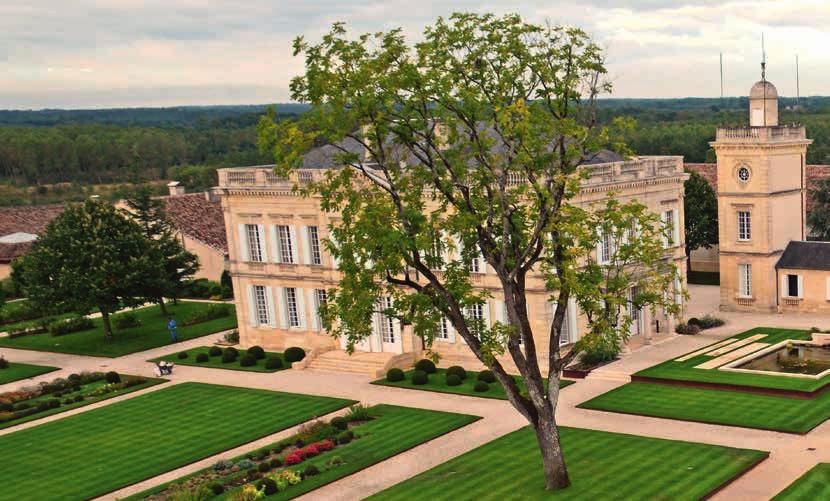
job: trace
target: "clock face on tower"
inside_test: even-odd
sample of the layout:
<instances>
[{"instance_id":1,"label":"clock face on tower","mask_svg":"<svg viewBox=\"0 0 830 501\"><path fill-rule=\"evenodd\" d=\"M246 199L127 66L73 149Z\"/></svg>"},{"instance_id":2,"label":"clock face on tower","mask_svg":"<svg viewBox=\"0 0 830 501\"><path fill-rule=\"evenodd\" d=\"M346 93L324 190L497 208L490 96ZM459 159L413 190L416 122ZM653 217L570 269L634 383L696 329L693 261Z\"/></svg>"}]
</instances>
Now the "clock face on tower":
<instances>
[{"instance_id":1,"label":"clock face on tower","mask_svg":"<svg viewBox=\"0 0 830 501\"><path fill-rule=\"evenodd\" d=\"M749 181L751 173L750 172L749 168L745 166L742 166L738 168L737 173L737 177L740 182L745 183Z\"/></svg>"}]
</instances>

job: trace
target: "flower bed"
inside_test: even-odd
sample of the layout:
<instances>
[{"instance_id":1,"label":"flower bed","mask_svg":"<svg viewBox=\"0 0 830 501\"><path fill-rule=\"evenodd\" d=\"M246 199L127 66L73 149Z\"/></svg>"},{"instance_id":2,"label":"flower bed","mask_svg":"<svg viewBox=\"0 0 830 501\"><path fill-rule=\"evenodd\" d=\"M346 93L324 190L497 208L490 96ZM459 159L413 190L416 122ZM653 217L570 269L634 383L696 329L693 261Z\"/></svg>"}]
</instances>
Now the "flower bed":
<instances>
[{"instance_id":1,"label":"flower bed","mask_svg":"<svg viewBox=\"0 0 830 501\"><path fill-rule=\"evenodd\" d=\"M35 385L24 386L14 391L0 393L0 428L3 428L92 403L156 384L164 380L149 379L140 376L120 375L114 372L105 373L99 372L83 372L79 374L71 374L66 378L58 378Z\"/></svg>"}]
</instances>

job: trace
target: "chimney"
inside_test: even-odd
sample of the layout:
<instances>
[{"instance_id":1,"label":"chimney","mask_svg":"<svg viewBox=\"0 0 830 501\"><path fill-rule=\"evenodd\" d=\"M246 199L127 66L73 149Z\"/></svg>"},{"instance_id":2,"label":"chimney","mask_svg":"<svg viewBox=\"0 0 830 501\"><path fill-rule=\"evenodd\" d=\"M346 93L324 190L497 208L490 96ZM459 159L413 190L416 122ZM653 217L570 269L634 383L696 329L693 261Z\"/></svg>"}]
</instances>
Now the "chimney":
<instances>
[{"instance_id":1,"label":"chimney","mask_svg":"<svg viewBox=\"0 0 830 501\"><path fill-rule=\"evenodd\" d=\"M185 194L185 188L180 182L176 181L172 181L167 184L169 191L169 196L177 196Z\"/></svg>"}]
</instances>

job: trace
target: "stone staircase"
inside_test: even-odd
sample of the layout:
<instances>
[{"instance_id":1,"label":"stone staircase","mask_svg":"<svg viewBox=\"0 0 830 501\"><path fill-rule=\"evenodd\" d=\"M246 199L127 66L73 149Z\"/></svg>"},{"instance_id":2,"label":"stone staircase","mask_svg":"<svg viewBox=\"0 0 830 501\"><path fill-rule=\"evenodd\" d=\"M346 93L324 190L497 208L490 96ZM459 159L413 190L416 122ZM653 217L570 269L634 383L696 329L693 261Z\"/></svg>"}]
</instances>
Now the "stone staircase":
<instances>
[{"instance_id":1,"label":"stone staircase","mask_svg":"<svg viewBox=\"0 0 830 501\"><path fill-rule=\"evenodd\" d=\"M631 378L628 372L609 370L601 367L592 371L586 376L585 380L600 380L627 383L631 382Z\"/></svg>"},{"instance_id":2,"label":"stone staircase","mask_svg":"<svg viewBox=\"0 0 830 501\"><path fill-rule=\"evenodd\" d=\"M383 374L387 363L397 355L393 353L378 353L356 352L351 355L342 350L333 350L322 353L309 362L306 366L307 369L320 371L333 372L363 374L375 377L379 374Z\"/></svg>"}]
</instances>

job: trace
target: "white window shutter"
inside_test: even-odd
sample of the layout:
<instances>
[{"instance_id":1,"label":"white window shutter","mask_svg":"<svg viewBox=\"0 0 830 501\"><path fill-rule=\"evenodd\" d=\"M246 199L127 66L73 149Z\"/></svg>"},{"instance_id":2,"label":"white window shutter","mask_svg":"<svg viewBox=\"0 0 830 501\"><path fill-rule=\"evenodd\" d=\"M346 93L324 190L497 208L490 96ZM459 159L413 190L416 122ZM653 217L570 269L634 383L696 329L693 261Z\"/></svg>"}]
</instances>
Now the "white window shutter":
<instances>
[{"instance_id":1,"label":"white window shutter","mask_svg":"<svg viewBox=\"0 0 830 501\"><path fill-rule=\"evenodd\" d=\"M257 230L259 238L262 258L262 262L267 262L268 260L267 246L266 244L267 238L264 224L257 224Z\"/></svg>"},{"instance_id":2,"label":"white window shutter","mask_svg":"<svg viewBox=\"0 0 830 501\"><path fill-rule=\"evenodd\" d=\"M497 321L504 325L508 325L508 322L505 302L501 300L494 300L495 307L496 311L496 321Z\"/></svg>"},{"instance_id":3,"label":"white window shutter","mask_svg":"<svg viewBox=\"0 0 830 501\"><path fill-rule=\"evenodd\" d=\"M247 288L248 296L248 308L249 324L255 328L258 324L257 313L254 286L250 284Z\"/></svg>"},{"instance_id":4,"label":"white window shutter","mask_svg":"<svg viewBox=\"0 0 830 501\"><path fill-rule=\"evenodd\" d=\"M273 262L279 263L281 254L279 246L278 229L277 225L269 225L270 229L269 233L271 249L273 254Z\"/></svg>"},{"instance_id":5,"label":"white window shutter","mask_svg":"<svg viewBox=\"0 0 830 501\"><path fill-rule=\"evenodd\" d=\"M803 277L802 275L798 275L797 277L798 283L797 282L798 288L798 297L803 299L804 295L803 281Z\"/></svg>"},{"instance_id":6,"label":"white window shutter","mask_svg":"<svg viewBox=\"0 0 830 501\"><path fill-rule=\"evenodd\" d=\"M679 246L681 242L680 228L679 215L679 210L677 209L672 210L673 222L673 246Z\"/></svg>"},{"instance_id":7,"label":"white window shutter","mask_svg":"<svg viewBox=\"0 0 830 501\"><path fill-rule=\"evenodd\" d=\"M306 317L305 302L305 293L304 289L297 288L295 289L296 293L297 311L298 311L299 327L303 330L307 329Z\"/></svg>"},{"instance_id":8,"label":"white window shutter","mask_svg":"<svg viewBox=\"0 0 830 501\"><path fill-rule=\"evenodd\" d=\"M299 244L296 233L296 226L289 226L289 230L291 242L292 258L292 262L296 264L299 263L298 252L298 246Z\"/></svg>"},{"instance_id":9,"label":"white window shutter","mask_svg":"<svg viewBox=\"0 0 830 501\"><path fill-rule=\"evenodd\" d=\"M569 301L568 315L569 323L569 339L571 343L575 342L579 339L578 324L577 307L576 302L572 297Z\"/></svg>"},{"instance_id":10,"label":"white window shutter","mask_svg":"<svg viewBox=\"0 0 830 501\"><path fill-rule=\"evenodd\" d=\"M328 239L332 246L339 250L339 246L336 238L333 232L330 231ZM340 261L338 258L331 254L332 267L335 269L339 269Z\"/></svg>"},{"instance_id":11,"label":"white window shutter","mask_svg":"<svg viewBox=\"0 0 830 501\"><path fill-rule=\"evenodd\" d=\"M246 229L246 224L238 224L239 244L239 254L238 259L243 262L250 262L250 254L248 245L248 241Z\"/></svg>"},{"instance_id":12,"label":"white window shutter","mask_svg":"<svg viewBox=\"0 0 830 501\"><path fill-rule=\"evenodd\" d=\"M302 249L303 253L303 264L311 264L311 245L310 234L307 226L301 226Z\"/></svg>"},{"instance_id":13,"label":"white window shutter","mask_svg":"<svg viewBox=\"0 0 830 501\"><path fill-rule=\"evenodd\" d=\"M781 297L788 297L789 293L788 282L788 276L789 275L785 274L781 276ZM743 280L743 276L739 279Z\"/></svg>"},{"instance_id":14,"label":"white window shutter","mask_svg":"<svg viewBox=\"0 0 830 501\"><path fill-rule=\"evenodd\" d=\"M309 311L311 315L311 326L312 330L317 331L321 329L319 318L319 305L317 300L317 296L316 289L309 289L306 291L309 307Z\"/></svg>"},{"instance_id":15,"label":"white window shutter","mask_svg":"<svg viewBox=\"0 0 830 501\"><path fill-rule=\"evenodd\" d=\"M448 335L448 342L453 343L455 343L456 337L456 331L452 323L449 319L445 319L447 325Z\"/></svg>"},{"instance_id":16,"label":"white window shutter","mask_svg":"<svg viewBox=\"0 0 830 501\"><path fill-rule=\"evenodd\" d=\"M276 328L276 320L275 309L276 309L272 287L268 286L266 288L266 293L268 312L269 327Z\"/></svg>"},{"instance_id":17,"label":"white window shutter","mask_svg":"<svg viewBox=\"0 0 830 501\"><path fill-rule=\"evenodd\" d=\"M489 301L485 301L482 308L483 314L484 323L485 327L489 328L492 326L491 319L491 313L490 309L491 305Z\"/></svg>"},{"instance_id":18,"label":"white window shutter","mask_svg":"<svg viewBox=\"0 0 830 501\"><path fill-rule=\"evenodd\" d=\"M285 291L283 287L276 287L276 294L279 307L280 328L284 329L288 329L289 325L288 320L288 316L287 307L285 299Z\"/></svg>"},{"instance_id":19,"label":"white window shutter","mask_svg":"<svg viewBox=\"0 0 830 501\"><path fill-rule=\"evenodd\" d=\"M827 277L826 282L826 299L829 300L830 300L830 277Z\"/></svg>"}]
</instances>

